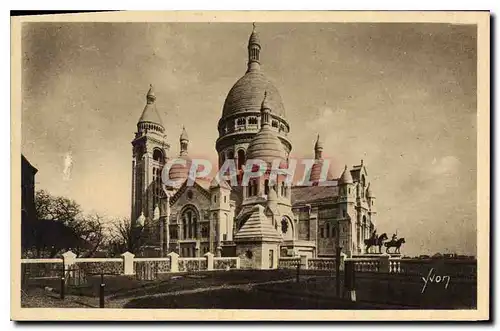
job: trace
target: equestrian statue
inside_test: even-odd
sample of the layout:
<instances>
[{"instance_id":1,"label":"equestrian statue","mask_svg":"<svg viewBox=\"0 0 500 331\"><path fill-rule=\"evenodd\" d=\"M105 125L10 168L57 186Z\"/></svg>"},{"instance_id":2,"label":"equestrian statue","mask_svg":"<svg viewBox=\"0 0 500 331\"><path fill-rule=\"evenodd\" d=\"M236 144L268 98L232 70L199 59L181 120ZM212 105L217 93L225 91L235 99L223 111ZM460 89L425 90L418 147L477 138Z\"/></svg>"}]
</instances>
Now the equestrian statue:
<instances>
[{"instance_id":1,"label":"equestrian statue","mask_svg":"<svg viewBox=\"0 0 500 331\"><path fill-rule=\"evenodd\" d=\"M369 248L373 247L374 246L378 246L379 248L379 253L381 253L381 248L383 244L384 241L388 239L388 237L386 233L381 234L383 235L377 236L376 230L375 229L370 238L364 240L364 242L366 249L365 253L368 253Z\"/></svg>"},{"instance_id":2,"label":"equestrian statue","mask_svg":"<svg viewBox=\"0 0 500 331\"><path fill-rule=\"evenodd\" d=\"M384 245L386 248L386 253L389 253L389 248L394 247L395 249L393 253L396 254L396 253L400 253L400 248L405 242L405 238L397 238L397 234L393 234L393 235L390 241L386 242Z\"/></svg>"}]
</instances>

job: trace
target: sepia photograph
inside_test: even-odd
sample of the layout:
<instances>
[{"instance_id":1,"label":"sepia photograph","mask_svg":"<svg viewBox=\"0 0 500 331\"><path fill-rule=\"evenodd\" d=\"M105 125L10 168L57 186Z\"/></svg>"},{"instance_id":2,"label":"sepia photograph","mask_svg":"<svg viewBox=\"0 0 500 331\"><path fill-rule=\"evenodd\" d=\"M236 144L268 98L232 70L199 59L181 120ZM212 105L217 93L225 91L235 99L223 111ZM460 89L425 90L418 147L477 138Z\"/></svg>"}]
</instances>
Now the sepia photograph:
<instances>
[{"instance_id":1,"label":"sepia photograph","mask_svg":"<svg viewBox=\"0 0 500 331\"><path fill-rule=\"evenodd\" d=\"M489 320L490 255L489 176L489 12L315 12L184 12L103 13L12 17L12 217L11 318L15 320L386 320Z\"/></svg>"}]
</instances>

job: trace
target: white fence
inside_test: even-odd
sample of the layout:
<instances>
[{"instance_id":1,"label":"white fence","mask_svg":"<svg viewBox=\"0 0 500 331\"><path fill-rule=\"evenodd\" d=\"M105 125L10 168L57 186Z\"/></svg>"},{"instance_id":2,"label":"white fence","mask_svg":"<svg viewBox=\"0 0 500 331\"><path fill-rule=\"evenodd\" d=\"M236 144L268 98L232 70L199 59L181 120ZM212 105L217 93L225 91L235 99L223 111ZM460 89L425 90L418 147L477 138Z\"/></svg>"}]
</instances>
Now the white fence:
<instances>
[{"instance_id":1,"label":"white fence","mask_svg":"<svg viewBox=\"0 0 500 331\"><path fill-rule=\"evenodd\" d=\"M127 252L122 254L121 258L77 258L73 252L69 251L63 254L63 258L43 259L21 259L22 273L31 277L59 277L63 270L68 270L73 268L77 268L83 270L87 273L92 274L100 273L122 275L133 275L144 270L153 267L156 273L182 272L205 271L236 269L240 269L240 262L239 257L216 257L211 253L207 253L203 257L195 258L181 258L177 253L173 252L169 253L167 257L159 258L136 258L133 253Z\"/></svg>"}]
</instances>

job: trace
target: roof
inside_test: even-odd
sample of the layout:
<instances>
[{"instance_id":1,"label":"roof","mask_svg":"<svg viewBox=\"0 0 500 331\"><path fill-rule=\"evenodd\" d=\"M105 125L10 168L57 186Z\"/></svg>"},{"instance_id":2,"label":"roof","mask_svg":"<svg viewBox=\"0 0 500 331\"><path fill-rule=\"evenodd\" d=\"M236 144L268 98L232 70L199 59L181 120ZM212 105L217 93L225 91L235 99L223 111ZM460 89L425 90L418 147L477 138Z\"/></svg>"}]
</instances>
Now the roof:
<instances>
[{"instance_id":1,"label":"roof","mask_svg":"<svg viewBox=\"0 0 500 331\"><path fill-rule=\"evenodd\" d=\"M264 213L264 207L260 205L256 205L253 209L248 219L236 234L233 241L273 241L278 242L282 240L282 237L276 230L272 225L268 218Z\"/></svg>"},{"instance_id":2,"label":"roof","mask_svg":"<svg viewBox=\"0 0 500 331\"><path fill-rule=\"evenodd\" d=\"M256 31L255 22L253 25L253 30L249 38L249 45L254 44L256 44L260 46L260 40L258 32Z\"/></svg>"},{"instance_id":3,"label":"roof","mask_svg":"<svg viewBox=\"0 0 500 331\"><path fill-rule=\"evenodd\" d=\"M214 177L212 181L210 183L209 188L211 189L215 188L219 188L219 187L231 190L231 187L224 179L220 178L220 180L217 180L217 177Z\"/></svg>"},{"instance_id":4,"label":"roof","mask_svg":"<svg viewBox=\"0 0 500 331\"><path fill-rule=\"evenodd\" d=\"M317 139L315 143L315 150L322 149L323 149L323 143L321 139L320 140L320 136L318 133L317 138Z\"/></svg>"},{"instance_id":5,"label":"roof","mask_svg":"<svg viewBox=\"0 0 500 331\"><path fill-rule=\"evenodd\" d=\"M189 157L186 155L182 155L178 158L185 160L187 162L184 164L176 163L172 164L171 168L169 170L169 179L172 181L176 182L176 186L179 187L188 177L191 165L191 161Z\"/></svg>"},{"instance_id":6,"label":"roof","mask_svg":"<svg viewBox=\"0 0 500 331\"><path fill-rule=\"evenodd\" d=\"M352 172L348 170L346 165L344 170L339 180L339 183L353 183L353 179L351 173Z\"/></svg>"},{"instance_id":7,"label":"roof","mask_svg":"<svg viewBox=\"0 0 500 331\"><path fill-rule=\"evenodd\" d=\"M267 91L267 102L273 114L277 115L283 118L285 117L285 111L281 96L280 95L278 90L272 82L263 74L261 70L257 70L248 72L236 82L229 92L224 103L222 116L225 117L239 113L252 112L260 112L262 100L263 100L265 91Z\"/></svg>"},{"instance_id":8,"label":"roof","mask_svg":"<svg viewBox=\"0 0 500 331\"><path fill-rule=\"evenodd\" d=\"M138 122L138 123L147 122L157 124L163 126L163 123L159 114L157 110L155 102L156 98L154 94L153 88L152 85L151 85L146 97L147 101L146 105Z\"/></svg>"},{"instance_id":9,"label":"roof","mask_svg":"<svg viewBox=\"0 0 500 331\"><path fill-rule=\"evenodd\" d=\"M291 197L292 205L305 204L320 200L330 199L334 198L338 196L338 186L292 186Z\"/></svg>"},{"instance_id":10,"label":"roof","mask_svg":"<svg viewBox=\"0 0 500 331\"><path fill-rule=\"evenodd\" d=\"M28 169L31 171L33 175L37 173L38 169L33 166L27 159L25 156L21 154L21 162L23 171Z\"/></svg>"},{"instance_id":11,"label":"roof","mask_svg":"<svg viewBox=\"0 0 500 331\"><path fill-rule=\"evenodd\" d=\"M311 168L310 167L310 171L308 175L309 177L309 181L314 182L319 182L323 179L321 177L324 164L324 159L319 159L321 160L315 160L315 162ZM330 181L335 180L335 179L332 174L330 168L327 168L326 180Z\"/></svg>"},{"instance_id":12,"label":"roof","mask_svg":"<svg viewBox=\"0 0 500 331\"><path fill-rule=\"evenodd\" d=\"M186 130L184 126L183 127L182 132L180 136L180 141L186 140L187 142L189 139L189 137Z\"/></svg>"}]
</instances>

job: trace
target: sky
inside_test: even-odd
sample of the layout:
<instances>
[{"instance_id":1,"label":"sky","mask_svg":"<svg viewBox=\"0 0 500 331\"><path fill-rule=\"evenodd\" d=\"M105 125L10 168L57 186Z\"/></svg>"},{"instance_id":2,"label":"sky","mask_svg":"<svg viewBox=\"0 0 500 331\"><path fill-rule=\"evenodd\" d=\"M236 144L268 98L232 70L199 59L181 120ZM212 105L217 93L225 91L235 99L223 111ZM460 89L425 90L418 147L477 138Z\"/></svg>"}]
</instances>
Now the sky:
<instances>
[{"instance_id":1,"label":"sky","mask_svg":"<svg viewBox=\"0 0 500 331\"><path fill-rule=\"evenodd\" d=\"M280 91L291 130L292 157L312 157L316 134L320 134L324 142L324 157L332 159L332 173L340 176L345 164L351 166L364 161L377 203L377 232L397 233L406 239L404 253L411 255L438 252L476 254L476 120L476 70L477 54L476 27L471 25L371 23L261 23L256 26L261 38L261 68ZM184 124L190 139L190 154L216 160L215 142L218 136L217 127L225 98L231 87L246 71L247 43L253 25L244 23L25 23L22 29L22 152L38 170L35 187L76 200L86 212L97 212L112 218L129 216L131 196L132 141L138 120L145 105L149 84L154 84L157 107L164 121L172 158L179 153L178 138Z\"/></svg>"}]
</instances>

